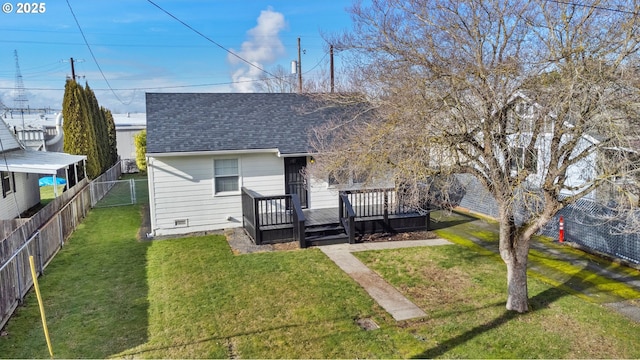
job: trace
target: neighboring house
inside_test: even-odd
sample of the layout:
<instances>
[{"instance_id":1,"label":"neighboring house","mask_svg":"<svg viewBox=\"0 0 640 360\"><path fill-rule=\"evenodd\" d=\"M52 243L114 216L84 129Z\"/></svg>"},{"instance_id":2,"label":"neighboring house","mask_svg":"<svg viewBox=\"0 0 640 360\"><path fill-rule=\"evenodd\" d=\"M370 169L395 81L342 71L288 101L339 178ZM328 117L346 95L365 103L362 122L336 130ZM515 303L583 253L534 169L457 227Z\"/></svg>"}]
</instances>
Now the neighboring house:
<instances>
[{"instance_id":1,"label":"neighboring house","mask_svg":"<svg viewBox=\"0 0 640 360\"><path fill-rule=\"evenodd\" d=\"M310 129L323 123L333 116L340 116L344 110L339 107L326 107L314 109L312 96L287 93L204 93L190 94L148 93L146 98L147 110L147 159L152 236L172 235L244 226L248 228L247 219L255 206L250 204L243 215L243 194L250 193L256 196L273 196L271 200L263 199L269 207L278 208L279 213L271 215L289 217L292 213L291 204L278 203L284 194L298 194L301 207L308 209L337 209L340 203L337 189L329 182L329 178L306 181L301 171L313 159L308 139ZM290 222L281 225L291 231Z\"/></svg>"},{"instance_id":2,"label":"neighboring house","mask_svg":"<svg viewBox=\"0 0 640 360\"><path fill-rule=\"evenodd\" d=\"M22 144L27 148L39 151L63 152L62 116L60 112L56 113L50 109L30 109L25 111L7 110L3 112L2 117L4 121Z\"/></svg>"},{"instance_id":3,"label":"neighboring house","mask_svg":"<svg viewBox=\"0 0 640 360\"><path fill-rule=\"evenodd\" d=\"M113 114L114 122L116 126L116 133L117 151L121 161L122 171L124 173L134 173L139 171L135 162L136 156L136 150L134 136L146 128L146 114L142 113L126 113L122 114Z\"/></svg>"},{"instance_id":4,"label":"neighboring house","mask_svg":"<svg viewBox=\"0 0 640 360\"><path fill-rule=\"evenodd\" d=\"M40 203L39 178L41 174L54 177L64 176L71 186L84 177L84 163L87 156L73 155L60 153L37 151L26 148L18 141L15 135L4 122L0 126L0 174L2 194L0 201L0 220L10 220L16 218L20 214ZM64 190L60 187L59 191Z\"/></svg>"},{"instance_id":5,"label":"neighboring house","mask_svg":"<svg viewBox=\"0 0 640 360\"><path fill-rule=\"evenodd\" d=\"M516 130L511 128L507 128L508 137L512 151L509 166L514 171L520 168L528 168L532 174L526 179L529 185L534 188L541 186L551 155L550 151L551 143L554 133L553 123L548 118L554 116L542 114L541 106L522 94L517 94L517 104L515 108L515 114L523 119L519 122L521 128ZM601 162L606 160L607 153L594 151L577 163L569 167L566 174L565 187L560 191L564 195L570 195L574 192L570 188L579 189L596 178L601 172ZM534 151L530 153L525 151L523 144L528 144L532 134L526 129L528 121L531 125L536 121L544 121L541 133L538 136ZM599 143L598 134L583 134L575 147L575 152L579 153ZM610 189L599 188L584 196L591 200L607 201L610 196ZM608 152L625 152L628 150L609 148ZM563 141L569 141L565 136Z\"/></svg>"},{"instance_id":6,"label":"neighboring house","mask_svg":"<svg viewBox=\"0 0 640 360\"><path fill-rule=\"evenodd\" d=\"M55 152L63 152L63 137L62 125L63 121L62 114L48 109L39 109L22 112L6 110L2 113L2 117L21 143L27 148L40 151ZM116 128L117 151L120 158L123 173L139 172L135 162L135 150L134 135L146 128L146 113L123 113L121 114L112 114Z\"/></svg>"}]
</instances>

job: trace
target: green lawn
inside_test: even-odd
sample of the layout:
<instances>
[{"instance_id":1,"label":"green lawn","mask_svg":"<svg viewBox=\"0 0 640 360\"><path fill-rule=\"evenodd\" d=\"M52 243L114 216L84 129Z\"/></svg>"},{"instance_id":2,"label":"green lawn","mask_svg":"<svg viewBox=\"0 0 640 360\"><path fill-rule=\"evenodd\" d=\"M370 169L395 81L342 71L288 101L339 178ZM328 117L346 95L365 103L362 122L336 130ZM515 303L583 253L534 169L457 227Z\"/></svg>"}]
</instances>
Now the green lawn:
<instances>
[{"instance_id":1,"label":"green lawn","mask_svg":"<svg viewBox=\"0 0 640 360\"><path fill-rule=\"evenodd\" d=\"M139 206L93 209L47 269L40 281L55 357L62 358L233 358L408 358L412 357L485 358L640 358L640 324L631 322L604 307L550 286L536 278L530 279L531 313L519 316L505 311L505 268L494 256L459 245L357 253L360 258L428 313L425 319L397 322L385 312L355 283L317 249L233 256L224 237L216 235L149 242L135 240L141 216ZM0 358L48 358L35 296L30 295L0 336ZM372 318L381 328L365 332L355 321L362 318Z\"/></svg>"},{"instance_id":2,"label":"green lawn","mask_svg":"<svg viewBox=\"0 0 640 360\"><path fill-rule=\"evenodd\" d=\"M54 187L55 186L51 185L50 186L46 186L40 187L40 193L41 203L43 206L47 204L53 200L55 198L54 193ZM58 191L62 192L62 186L60 186Z\"/></svg>"}]
</instances>

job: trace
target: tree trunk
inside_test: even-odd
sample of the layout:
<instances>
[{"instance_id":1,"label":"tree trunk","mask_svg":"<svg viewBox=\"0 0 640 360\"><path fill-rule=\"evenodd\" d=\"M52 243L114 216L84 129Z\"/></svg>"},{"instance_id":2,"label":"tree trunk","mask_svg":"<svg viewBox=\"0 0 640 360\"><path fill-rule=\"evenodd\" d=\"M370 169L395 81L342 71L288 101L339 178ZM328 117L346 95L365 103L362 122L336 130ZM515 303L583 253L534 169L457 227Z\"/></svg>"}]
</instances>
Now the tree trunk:
<instances>
[{"instance_id":1,"label":"tree trunk","mask_svg":"<svg viewBox=\"0 0 640 360\"><path fill-rule=\"evenodd\" d=\"M527 274L527 263L525 258L524 261L520 261L510 258L509 260L505 260L507 267L507 273L508 295L506 306L507 310L516 311L520 313L528 312L528 297Z\"/></svg>"},{"instance_id":2,"label":"tree trunk","mask_svg":"<svg viewBox=\"0 0 640 360\"><path fill-rule=\"evenodd\" d=\"M500 254L507 267L507 274L508 296L506 305L506 309L523 313L528 311L527 264L530 240L530 237L523 236L516 227L513 217L509 215L501 216L500 227Z\"/></svg>"}]
</instances>

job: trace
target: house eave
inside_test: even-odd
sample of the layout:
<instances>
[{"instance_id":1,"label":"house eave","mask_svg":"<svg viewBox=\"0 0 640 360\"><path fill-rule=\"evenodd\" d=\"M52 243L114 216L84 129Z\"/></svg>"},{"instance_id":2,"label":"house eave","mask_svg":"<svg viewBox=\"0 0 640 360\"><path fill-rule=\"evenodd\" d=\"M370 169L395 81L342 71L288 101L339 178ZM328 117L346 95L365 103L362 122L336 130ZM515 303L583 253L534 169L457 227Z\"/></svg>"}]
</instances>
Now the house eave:
<instances>
[{"instance_id":1,"label":"house eave","mask_svg":"<svg viewBox=\"0 0 640 360\"><path fill-rule=\"evenodd\" d=\"M289 153L283 154L279 152L278 152L277 156L280 157L284 158L293 157L302 157L311 156L314 154L312 153L307 153L309 152L301 153Z\"/></svg>"},{"instance_id":2,"label":"house eave","mask_svg":"<svg viewBox=\"0 0 640 360\"><path fill-rule=\"evenodd\" d=\"M230 155L250 154L257 153L274 153L278 156L280 156L279 149L275 148L271 149L253 149L231 150L198 151L180 152L151 153L146 153L146 157L160 158L163 157L176 157L199 156L207 156Z\"/></svg>"}]
</instances>

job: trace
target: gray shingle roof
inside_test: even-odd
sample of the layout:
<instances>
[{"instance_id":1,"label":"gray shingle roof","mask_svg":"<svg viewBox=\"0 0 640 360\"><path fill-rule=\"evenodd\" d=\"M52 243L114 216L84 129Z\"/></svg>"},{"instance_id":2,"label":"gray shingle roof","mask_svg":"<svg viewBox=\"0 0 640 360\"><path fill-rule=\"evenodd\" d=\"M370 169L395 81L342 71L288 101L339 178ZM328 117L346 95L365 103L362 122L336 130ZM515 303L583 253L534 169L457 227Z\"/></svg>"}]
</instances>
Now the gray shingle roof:
<instances>
[{"instance_id":1,"label":"gray shingle roof","mask_svg":"<svg viewBox=\"0 0 640 360\"><path fill-rule=\"evenodd\" d=\"M278 148L282 154L309 153L308 136L309 129L326 121L330 117L340 112L337 108L329 108L322 111L308 111L313 107L314 99L306 95L286 93L146 93L147 130L147 153L154 153L270 149Z\"/></svg>"}]
</instances>

